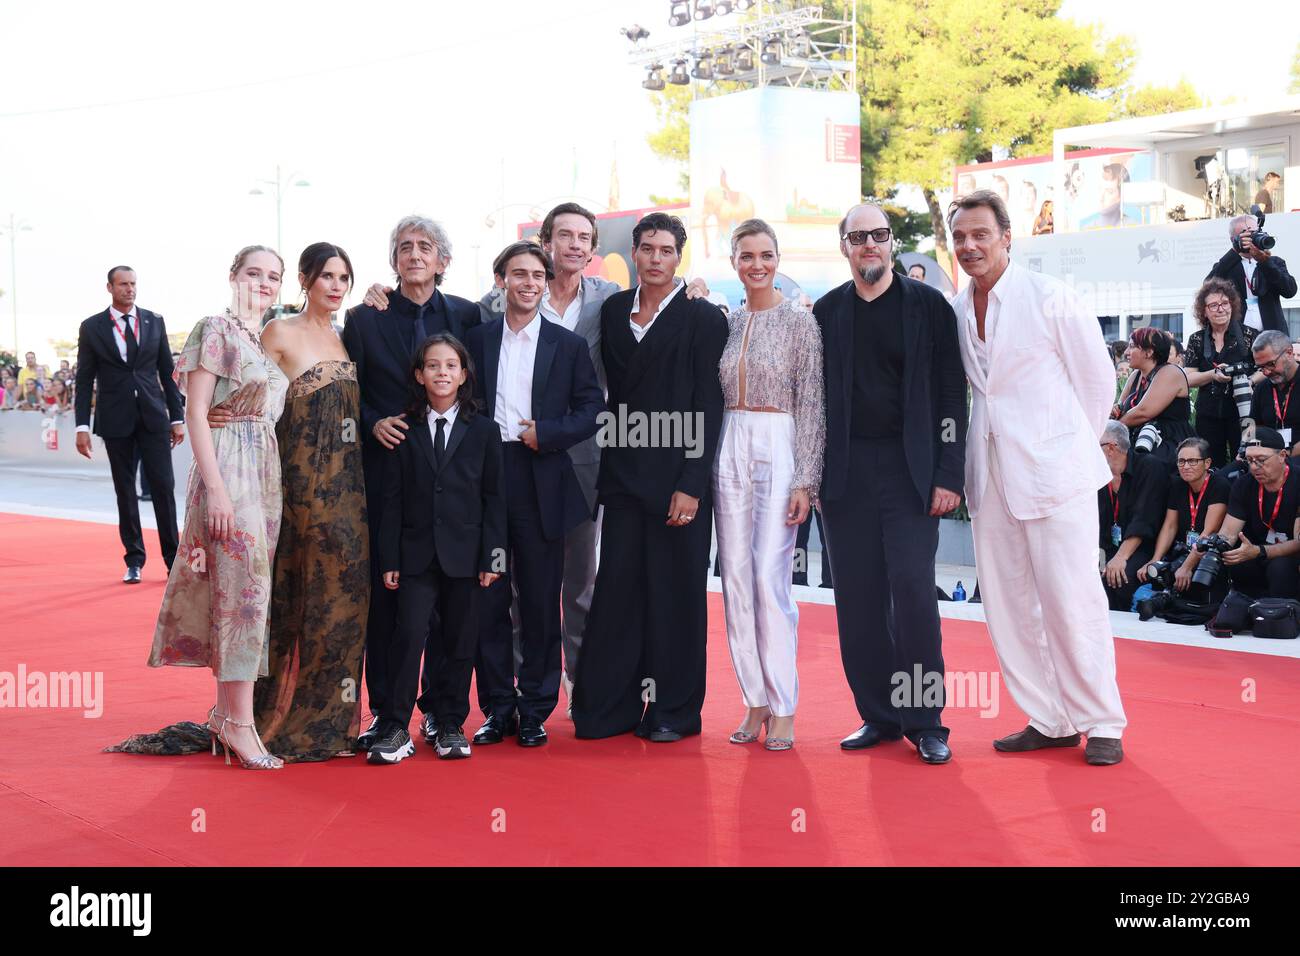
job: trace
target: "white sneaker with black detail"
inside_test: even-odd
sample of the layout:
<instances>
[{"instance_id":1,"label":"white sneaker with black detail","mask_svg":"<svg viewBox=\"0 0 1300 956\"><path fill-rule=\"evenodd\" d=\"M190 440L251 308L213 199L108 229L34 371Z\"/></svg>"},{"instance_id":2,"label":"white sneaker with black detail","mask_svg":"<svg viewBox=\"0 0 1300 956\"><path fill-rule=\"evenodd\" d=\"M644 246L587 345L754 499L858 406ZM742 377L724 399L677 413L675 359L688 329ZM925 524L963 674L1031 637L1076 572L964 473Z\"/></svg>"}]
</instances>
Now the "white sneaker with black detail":
<instances>
[{"instance_id":1,"label":"white sneaker with black detail","mask_svg":"<svg viewBox=\"0 0 1300 956\"><path fill-rule=\"evenodd\" d=\"M368 749L367 762L374 764L395 764L415 753L414 745L406 729L394 724Z\"/></svg>"}]
</instances>

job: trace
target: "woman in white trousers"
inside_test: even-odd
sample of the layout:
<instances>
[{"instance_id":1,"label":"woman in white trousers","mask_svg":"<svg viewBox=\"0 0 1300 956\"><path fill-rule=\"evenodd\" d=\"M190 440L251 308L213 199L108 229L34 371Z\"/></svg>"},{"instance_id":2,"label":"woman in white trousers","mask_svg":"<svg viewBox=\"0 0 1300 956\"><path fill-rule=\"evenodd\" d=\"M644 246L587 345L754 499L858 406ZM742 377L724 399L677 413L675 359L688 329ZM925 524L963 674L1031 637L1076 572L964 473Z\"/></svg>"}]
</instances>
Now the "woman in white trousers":
<instances>
[{"instance_id":1,"label":"woman in white trousers","mask_svg":"<svg viewBox=\"0 0 1300 956\"><path fill-rule=\"evenodd\" d=\"M774 287L779 261L777 237L768 223L754 219L741 223L732 234L732 262L746 291L745 308L729 316L730 336L719 365L726 409L714 470L714 506L729 647L747 711L743 724L729 737L733 744L754 743L766 724L765 748L788 751L794 744L794 718L798 697L796 662L798 611L791 592L797 528L809 516L812 499L821 480L825 432L821 338L814 316L788 300Z\"/></svg>"}]
</instances>

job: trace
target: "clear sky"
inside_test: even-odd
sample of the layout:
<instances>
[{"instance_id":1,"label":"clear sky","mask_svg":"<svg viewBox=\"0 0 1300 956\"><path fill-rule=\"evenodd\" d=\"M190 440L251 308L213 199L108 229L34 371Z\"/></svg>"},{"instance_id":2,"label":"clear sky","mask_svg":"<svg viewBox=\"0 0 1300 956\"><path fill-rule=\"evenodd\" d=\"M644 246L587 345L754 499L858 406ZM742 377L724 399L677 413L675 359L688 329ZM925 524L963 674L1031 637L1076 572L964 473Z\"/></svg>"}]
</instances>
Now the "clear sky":
<instances>
[{"instance_id":1,"label":"clear sky","mask_svg":"<svg viewBox=\"0 0 1300 956\"><path fill-rule=\"evenodd\" d=\"M306 243L324 239L342 244L352 256L360 287L389 277L386 236L394 220L417 210L446 222L456 253L445 290L476 298L485 286L492 256L530 213L572 196L602 212L616 159L622 209L647 205L650 193L677 194L677 170L650 155L644 139L655 119L619 28L638 21L651 30L653 45L684 34L667 26L666 0L455 3L227 0L219 5L143 2L34 4L0 0L0 223L12 212L34 228L18 235L19 340L48 360L47 338L74 338L79 321L107 305L104 271L116 262L134 266L140 278L139 304L164 314L173 332L226 305L230 257L242 244L277 241L273 200L248 192L276 170L311 183L284 193L282 254L292 264ZM1183 74L1212 99L1280 91L1300 32L1300 17L1289 2L1274 4L1269 28L1241 32L1229 67L1227 44L1219 39L1213 55L1200 52L1231 11L1221 2L1066 1L1064 13L1139 36L1138 80L1171 84ZM10 297L0 298L0 345L13 341ZM0 241L0 287L11 290L7 237ZM299 294L292 275L285 284L287 302Z\"/></svg>"}]
</instances>

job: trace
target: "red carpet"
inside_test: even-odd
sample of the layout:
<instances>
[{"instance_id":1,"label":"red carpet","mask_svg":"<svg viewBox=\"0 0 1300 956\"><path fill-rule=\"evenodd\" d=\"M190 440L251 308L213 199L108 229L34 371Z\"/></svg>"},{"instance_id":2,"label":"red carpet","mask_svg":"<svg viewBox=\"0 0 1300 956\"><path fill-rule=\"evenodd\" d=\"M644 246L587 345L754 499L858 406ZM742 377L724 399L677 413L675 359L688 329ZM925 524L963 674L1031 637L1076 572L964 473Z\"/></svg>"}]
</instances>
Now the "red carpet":
<instances>
[{"instance_id":1,"label":"red carpet","mask_svg":"<svg viewBox=\"0 0 1300 956\"><path fill-rule=\"evenodd\" d=\"M370 767L357 757L263 773L237 770L208 755L168 758L99 753L100 747L183 718L201 720L213 697L210 671L145 667L163 584L155 536L148 534L149 560L141 587L124 587L116 527L0 514L0 672L103 671L105 709L97 720L70 709L0 709L0 865L822 865L1294 865L1300 861L1299 768L1292 755L1300 723L1300 661L1129 641L1118 643L1120 680L1130 720L1123 765L1088 768L1079 749L1018 756L995 754L989 741L1024 724L1004 689L996 718L981 718L977 707L947 709L955 760L944 768L922 765L906 742L855 755L840 752L836 741L858 725L840 666L832 607L803 606L800 655L802 697L793 754L726 743L743 710L725 646L720 596L711 594L710 669L704 736L660 746L631 737L578 742L562 712L550 721L551 744L536 752L508 743L476 749L470 761L440 763L425 746L399 767ZM997 666L982 624L945 621L945 658L950 671L994 670ZM1256 702L1242 702L1243 681L1254 682Z\"/></svg>"}]
</instances>

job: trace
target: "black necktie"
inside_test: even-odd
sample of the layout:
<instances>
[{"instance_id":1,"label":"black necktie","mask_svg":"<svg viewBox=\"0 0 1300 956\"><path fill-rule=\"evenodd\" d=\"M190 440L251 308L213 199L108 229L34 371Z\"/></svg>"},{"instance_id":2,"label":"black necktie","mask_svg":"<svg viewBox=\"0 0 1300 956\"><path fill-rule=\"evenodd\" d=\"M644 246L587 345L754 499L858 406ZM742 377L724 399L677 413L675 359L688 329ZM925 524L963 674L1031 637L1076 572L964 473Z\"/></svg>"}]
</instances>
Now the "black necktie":
<instances>
[{"instance_id":1,"label":"black necktie","mask_svg":"<svg viewBox=\"0 0 1300 956\"><path fill-rule=\"evenodd\" d=\"M124 319L125 334L124 335L126 347L127 359L127 364L131 366L135 365L138 352L138 341L132 329L131 316L125 314Z\"/></svg>"},{"instance_id":2,"label":"black necktie","mask_svg":"<svg viewBox=\"0 0 1300 956\"><path fill-rule=\"evenodd\" d=\"M445 438L445 431L446 419L439 416L436 420L436 432L434 442L434 456L439 472L443 466L443 461L445 454L446 447Z\"/></svg>"}]
</instances>

